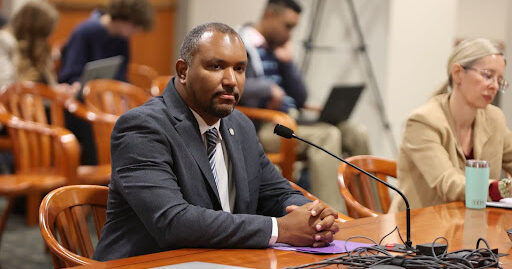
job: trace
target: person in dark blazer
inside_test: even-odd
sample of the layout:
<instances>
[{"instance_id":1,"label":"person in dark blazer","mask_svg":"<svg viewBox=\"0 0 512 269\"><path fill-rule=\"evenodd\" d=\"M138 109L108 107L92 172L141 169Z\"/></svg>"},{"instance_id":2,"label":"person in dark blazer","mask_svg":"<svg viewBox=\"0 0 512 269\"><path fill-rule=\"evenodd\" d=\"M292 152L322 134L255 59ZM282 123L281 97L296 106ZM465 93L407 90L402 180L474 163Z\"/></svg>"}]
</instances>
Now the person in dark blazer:
<instances>
[{"instance_id":1,"label":"person in dark blazer","mask_svg":"<svg viewBox=\"0 0 512 269\"><path fill-rule=\"evenodd\" d=\"M264 248L276 242L280 242L303 246L324 246L332 241L338 227L334 221L338 212L306 199L300 192L294 191L265 155L259 142L252 122L240 112L234 109L243 91L247 58L244 45L237 33L227 25L216 23L197 26L185 37L176 66L177 76L171 79L162 96L155 97L142 106L129 111L119 118L111 137L112 163L112 173L108 200L107 219L94 255L95 260L109 260L187 247L224 248ZM218 137L211 140L211 132L218 132Z\"/></svg>"}]
</instances>

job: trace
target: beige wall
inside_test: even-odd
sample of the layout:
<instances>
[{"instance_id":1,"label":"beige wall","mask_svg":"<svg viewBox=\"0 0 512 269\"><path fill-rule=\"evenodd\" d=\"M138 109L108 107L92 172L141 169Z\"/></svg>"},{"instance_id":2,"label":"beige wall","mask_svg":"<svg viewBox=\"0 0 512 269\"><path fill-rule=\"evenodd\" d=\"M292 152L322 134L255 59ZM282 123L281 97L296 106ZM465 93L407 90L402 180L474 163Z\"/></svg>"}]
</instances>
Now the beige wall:
<instances>
[{"instance_id":1,"label":"beige wall","mask_svg":"<svg viewBox=\"0 0 512 269\"><path fill-rule=\"evenodd\" d=\"M457 0L457 10L456 33L457 38L469 38L478 36L496 40L503 41L510 28L505 22L509 11L508 7L510 2L509 0L494 0L491 2L483 0Z\"/></svg>"},{"instance_id":2,"label":"beige wall","mask_svg":"<svg viewBox=\"0 0 512 269\"><path fill-rule=\"evenodd\" d=\"M456 1L436 0L422 1L392 0L390 14L390 30L387 72L387 90L385 98L392 125L395 138L400 142L405 121L413 110L426 102L431 93L445 80L444 67L453 45L455 32L456 10Z\"/></svg>"},{"instance_id":3,"label":"beige wall","mask_svg":"<svg viewBox=\"0 0 512 269\"><path fill-rule=\"evenodd\" d=\"M175 51L177 51L183 39L184 35L194 27L201 24L209 22L221 22L234 27L250 21L256 21L259 17L266 2L266 0L186 0L179 0L178 3L177 22L176 27L177 39ZM178 53L173 54L178 56Z\"/></svg>"},{"instance_id":4,"label":"beige wall","mask_svg":"<svg viewBox=\"0 0 512 269\"><path fill-rule=\"evenodd\" d=\"M512 79L512 67L510 63L512 62L512 27L509 27L505 34L505 41L506 45L505 50L506 55L508 64L506 71L506 77L510 82ZM507 118L508 126L512 130L512 89L509 88L507 93L503 94L501 101L501 106ZM508 16L505 18L503 23L508 26L512 26L512 3L507 1L508 7L506 8Z\"/></svg>"}]
</instances>

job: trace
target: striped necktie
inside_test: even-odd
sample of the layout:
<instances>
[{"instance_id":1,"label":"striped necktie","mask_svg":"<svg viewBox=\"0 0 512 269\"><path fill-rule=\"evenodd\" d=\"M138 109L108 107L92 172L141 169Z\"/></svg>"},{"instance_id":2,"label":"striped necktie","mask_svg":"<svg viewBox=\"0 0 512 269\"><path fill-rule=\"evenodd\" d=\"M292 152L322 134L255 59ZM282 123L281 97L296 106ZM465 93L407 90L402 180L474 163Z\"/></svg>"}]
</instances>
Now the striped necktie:
<instances>
[{"instance_id":1,"label":"striped necktie","mask_svg":"<svg viewBox=\"0 0 512 269\"><path fill-rule=\"evenodd\" d=\"M216 128L211 128L205 132L206 139L207 143L207 153L209 161L210 166L216 183L218 187L218 179L215 160L216 151L216 147L218 138L218 133Z\"/></svg>"}]
</instances>

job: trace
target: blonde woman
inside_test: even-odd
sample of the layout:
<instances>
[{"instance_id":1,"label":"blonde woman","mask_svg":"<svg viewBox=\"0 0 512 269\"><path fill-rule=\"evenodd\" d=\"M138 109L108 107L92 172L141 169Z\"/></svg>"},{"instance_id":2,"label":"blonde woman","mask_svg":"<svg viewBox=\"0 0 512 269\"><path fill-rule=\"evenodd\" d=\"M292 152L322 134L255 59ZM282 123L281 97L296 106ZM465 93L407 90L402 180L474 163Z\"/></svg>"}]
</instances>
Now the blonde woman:
<instances>
[{"instance_id":1,"label":"blonde woman","mask_svg":"<svg viewBox=\"0 0 512 269\"><path fill-rule=\"evenodd\" d=\"M11 18L8 24L4 29L0 30L0 87L18 81L32 81L44 83L50 85L54 90L72 94L76 93L79 87L78 83L71 86L67 84L57 84L56 75L54 69L51 50L48 38L53 32L58 21L59 15L57 10L50 4L45 1L29 1L20 8Z\"/></svg>"},{"instance_id":2,"label":"blonde woman","mask_svg":"<svg viewBox=\"0 0 512 269\"><path fill-rule=\"evenodd\" d=\"M500 180L503 169L508 172L512 172L512 132L507 128L505 116L501 110L491 104L499 90L506 91L508 84L503 77L506 63L503 54L495 44L486 39L480 38L462 41L454 50L448 61L447 68L448 80L427 103L412 113L407 122L398 159L398 175L399 187L409 199L411 208L420 208L455 201L463 201L465 197L465 159L486 160L490 162L490 173L489 188L491 197L495 200L510 196L511 188L510 180L506 179ZM390 209L394 211L406 209L401 199L395 199Z\"/></svg>"},{"instance_id":3,"label":"blonde woman","mask_svg":"<svg viewBox=\"0 0 512 269\"><path fill-rule=\"evenodd\" d=\"M32 1L27 3L11 18L10 25L11 30L18 44L19 60L16 65L18 80L26 80L42 82L51 85L55 84L56 80L51 57L51 49L47 40L54 29L59 17L57 10L51 5L44 1Z\"/></svg>"}]
</instances>

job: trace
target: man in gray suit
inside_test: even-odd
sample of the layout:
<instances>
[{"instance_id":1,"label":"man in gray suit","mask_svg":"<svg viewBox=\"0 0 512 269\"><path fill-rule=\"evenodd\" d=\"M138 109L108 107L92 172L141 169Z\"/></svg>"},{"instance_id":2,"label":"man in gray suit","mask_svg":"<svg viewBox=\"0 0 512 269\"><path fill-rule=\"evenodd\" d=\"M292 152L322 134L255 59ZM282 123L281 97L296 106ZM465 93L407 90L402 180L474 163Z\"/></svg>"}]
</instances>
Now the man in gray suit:
<instances>
[{"instance_id":1,"label":"man in gray suit","mask_svg":"<svg viewBox=\"0 0 512 269\"><path fill-rule=\"evenodd\" d=\"M225 248L264 248L276 242L280 242L303 246L323 246L331 242L338 228L334 220L338 215L335 211L316 202L312 202L293 189L268 160L260 145L252 122L235 108L243 91L247 61L246 50L238 34L229 26L218 23L200 25L188 33L180 50L180 58L176 63L176 77L172 78L162 96L154 98L145 104L126 113L118 121L111 136L112 160L112 176L110 187L106 222L94 256L98 260L109 260L186 247Z\"/></svg>"}]
</instances>

